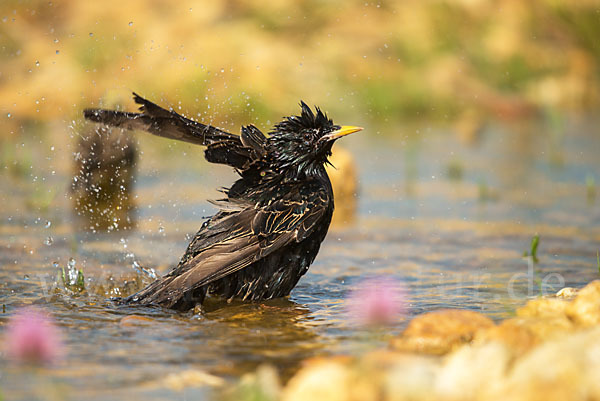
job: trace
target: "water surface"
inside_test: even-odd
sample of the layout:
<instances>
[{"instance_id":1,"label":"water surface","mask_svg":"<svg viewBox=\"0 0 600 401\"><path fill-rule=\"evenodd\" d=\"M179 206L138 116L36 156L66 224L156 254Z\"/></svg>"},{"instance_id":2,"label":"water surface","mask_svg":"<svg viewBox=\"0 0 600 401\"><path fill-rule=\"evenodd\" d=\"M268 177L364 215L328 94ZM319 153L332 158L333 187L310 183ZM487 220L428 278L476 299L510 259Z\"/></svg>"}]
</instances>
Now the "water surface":
<instances>
[{"instance_id":1,"label":"water surface","mask_svg":"<svg viewBox=\"0 0 600 401\"><path fill-rule=\"evenodd\" d=\"M149 281L133 268L136 262L163 273L176 264L193 234L214 209L205 199L219 197L214 188L231 183L235 175L225 167L203 163L201 150L182 143L160 150L161 139L140 137L142 150L136 187L137 225L134 231L108 234L86 234L75 228L68 191L73 144L56 140L62 132L15 146L15 155L28 155L31 162L15 174L9 164L0 173L0 300L5 312L0 315L0 332L17 307L34 303L48 310L63 330L67 353L57 367L33 371L2 361L0 388L6 399L177 399L210 397L209 388L192 388L178 394L164 385L166 375L195 368L233 381L265 362L274 365L285 378L294 372L301 360L314 356L353 352L384 345L391 336L398 334L413 315L441 308L464 308L482 312L497 320L510 316L519 305L541 293L551 294L563 286L580 286L599 277L595 254L600 247L600 206L589 180L600 180L600 136L593 121L573 120L557 133L542 123L521 126L489 126L478 136L461 141L452 132L423 128L417 131L402 128L347 139L344 144L355 154L360 178L359 208L355 223L333 227L309 273L303 277L290 298L250 304L211 305L203 315L148 308L116 308L105 298L125 294ZM381 275L395 277L408 287L408 317L386 330L368 334L348 318L344 298L366 278ZM87 291L78 295L64 288L57 278L57 266L66 266L71 257L85 274ZM534 234L540 234L539 263L534 265L522 257ZM125 324L120 320L129 314L149 318L136 324Z\"/></svg>"}]
</instances>

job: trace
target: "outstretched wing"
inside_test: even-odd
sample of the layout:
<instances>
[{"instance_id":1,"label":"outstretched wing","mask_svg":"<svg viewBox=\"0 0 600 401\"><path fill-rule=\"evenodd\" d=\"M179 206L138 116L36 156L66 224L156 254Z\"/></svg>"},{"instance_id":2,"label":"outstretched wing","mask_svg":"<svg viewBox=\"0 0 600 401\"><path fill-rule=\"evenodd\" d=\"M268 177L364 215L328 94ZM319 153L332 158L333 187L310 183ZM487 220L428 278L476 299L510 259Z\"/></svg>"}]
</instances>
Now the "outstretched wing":
<instances>
[{"instance_id":1,"label":"outstretched wing","mask_svg":"<svg viewBox=\"0 0 600 401\"><path fill-rule=\"evenodd\" d=\"M267 256L293 242L301 242L312 233L320 220L326 214L330 200L326 190L316 183L309 184L309 191L304 183L302 191L290 189L288 196L261 208L248 207L236 212L221 212L211 219L198 233L190 245L179 266L144 290L133 296L135 302L145 304L156 304L171 308L187 293L238 271Z\"/></svg>"},{"instance_id":2,"label":"outstretched wing","mask_svg":"<svg viewBox=\"0 0 600 401\"><path fill-rule=\"evenodd\" d=\"M101 109L84 109L84 117L91 121L132 130L142 130L162 137L179 140L208 147L205 153L207 161L225 164L244 170L266 153L267 138L255 127L251 126L243 128L241 137L212 126L203 124L184 117L171 110L167 110L133 93L135 102L140 105L138 113ZM248 137L252 139L246 141Z\"/></svg>"}]
</instances>

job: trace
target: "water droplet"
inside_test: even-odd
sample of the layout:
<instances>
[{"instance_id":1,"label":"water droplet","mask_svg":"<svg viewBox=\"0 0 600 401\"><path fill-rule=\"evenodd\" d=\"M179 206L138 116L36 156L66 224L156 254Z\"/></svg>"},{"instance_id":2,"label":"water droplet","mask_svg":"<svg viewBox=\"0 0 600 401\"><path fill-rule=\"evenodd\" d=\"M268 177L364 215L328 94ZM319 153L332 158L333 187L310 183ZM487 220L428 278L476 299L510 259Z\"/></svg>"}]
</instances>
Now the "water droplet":
<instances>
[{"instance_id":1,"label":"water droplet","mask_svg":"<svg viewBox=\"0 0 600 401\"><path fill-rule=\"evenodd\" d=\"M45 225L45 228L50 228L52 224L52 222L48 220Z\"/></svg>"},{"instance_id":2,"label":"water droplet","mask_svg":"<svg viewBox=\"0 0 600 401\"><path fill-rule=\"evenodd\" d=\"M59 43L59 39L55 38L54 41L54 43Z\"/></svg>"},{"instance_id":3,"label":"water droplet","mask_svg":"<svg viewBox=\"0 0 600 401\"><path fill-rule=\"evenodd\" d=\"M45 239L44 244L48 246L52 245L54 240L53 239L51 236L49 236Z\"/></svg>"},{"instance_id":4,"label":"water droplet","mask_svg":"<svg viewBox=\"0 0 600 401\"><path fill-rule=\"evenodd\" d=\"M7 113L7 117L10 118L11 118L11 113Z\"/></svg>"},{"instance_id":5,"label":"water droplet","mask_svg":"<svg viewBox=\"0 0 600 401\"><path fill-rule=\"evenodd\" d=\"M69 285L75 285L77 282L78 275L78 271L76 267L76 261L75 259L71 257L67 263L66 279L67 279Z\"/></svg>"},{"instance_id":6,"label":"water droplet","mask_svg":"<svg viewBox=\"0 0 600 401\"><path fill-rule=\"evenodd\" d=\"M158 232L162 234L163 233L165 232L165 228L163 226L159 226L158 231Z\"/></svg>"},{"instance_id":7,"label":"water droplet","mask_svg":"<svg viewBox=\"0 0 600 401\"><path fill-rule=\"evenodd\" d=\"M93 37L94 34L91 32L89 34L90 37Z\"/></svg>"},{"instance_id":8,"label":"water droplet","mask_svg":"<svg viewBox=\"0 0 600 401\"><path fill-rule=\"evenodd\" d=\"M127 24L130 26L134 25L133 24L133 21L131 21Z\"/></svg>"},{"instance_id":9,"label":"water droplet","mask_svg":"<svg viewBox=\"0 0 600 401\"><path fill-rule=\"evenodd\" d=\"M57 50L54 52L58 55L60 52L61 51Z\"/></svg>"},{"instance_id":10,"label":"water droplet","mask_svg":"<svg viewBox=\"0 0 600 401\"><path fill-rule=\"evenodd\" d=\"M39 67L40 66L40 62L38 61L35 62L36 67Z\"/></svg>"}]
</instances>

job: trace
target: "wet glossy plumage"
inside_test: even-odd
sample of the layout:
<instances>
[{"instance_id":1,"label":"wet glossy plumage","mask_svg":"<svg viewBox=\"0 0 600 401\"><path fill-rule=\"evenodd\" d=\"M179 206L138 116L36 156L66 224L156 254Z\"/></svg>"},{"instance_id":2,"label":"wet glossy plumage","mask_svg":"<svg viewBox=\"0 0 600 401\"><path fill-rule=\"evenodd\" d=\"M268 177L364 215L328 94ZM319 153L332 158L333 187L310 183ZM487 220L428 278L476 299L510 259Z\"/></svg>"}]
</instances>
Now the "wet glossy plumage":
<instances>
[{"instance_id":1,"label":"wet glossy plumage","mask_svg":"<svg viewBox=\"0 0 600 401\"><path fill-rule=\"evenodd\" d=\"M324 167L335 139L331 134L340 129L318 109L314 114L305 103L301 102L301 115L286 118L275 127L268 137L252 125L243 127L239 136L188 119L172 111L166 110L134 94L135 102L141 105L139 114L90 108L84 112L86 119L124 128L144 130L156 135L206 146L205 155L207 161L229 165L241 176L225 193L225 198L212 202L219 208L218 212L204 223L191 242L176 268L139 292L122 301L129 304L156 305L183 310L202 303L207 293L229 299L256 300L287 296L313 261L327 232L334 208L332 187Z\"/></svg>"}]
</instances>

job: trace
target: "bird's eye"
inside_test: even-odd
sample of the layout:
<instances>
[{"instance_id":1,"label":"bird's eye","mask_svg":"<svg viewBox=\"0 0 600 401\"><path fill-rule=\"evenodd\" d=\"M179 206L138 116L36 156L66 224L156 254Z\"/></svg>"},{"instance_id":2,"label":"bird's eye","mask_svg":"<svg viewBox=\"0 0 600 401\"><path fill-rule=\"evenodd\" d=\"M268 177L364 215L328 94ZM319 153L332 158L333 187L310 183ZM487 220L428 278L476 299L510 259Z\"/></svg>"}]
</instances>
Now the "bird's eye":
<instances>
[{"instance_id":1,"label":"bird's eye","mask_svg":"<svg viewBox=\"0 0 600 401\"><path fill-rule=\"evenodd\" d=\"M312 134L309 132L307 132L303 134L303 139L306 144L310 144L312 141Z\"/></svg>"}]
</instances>

